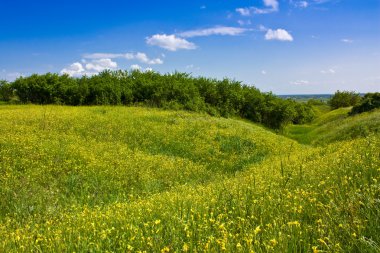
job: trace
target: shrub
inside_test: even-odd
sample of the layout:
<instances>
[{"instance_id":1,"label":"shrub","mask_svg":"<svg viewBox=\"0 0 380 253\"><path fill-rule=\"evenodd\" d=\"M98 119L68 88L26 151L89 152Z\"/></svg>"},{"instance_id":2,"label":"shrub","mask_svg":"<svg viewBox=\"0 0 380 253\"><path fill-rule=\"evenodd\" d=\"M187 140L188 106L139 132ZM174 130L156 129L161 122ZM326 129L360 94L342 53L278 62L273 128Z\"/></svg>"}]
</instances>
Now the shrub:
<instances>
[{"instance_id":1,"label":"shrub","mask_svg":"<svg viewBox=\"0 0 380 253\"><path fill-rule=\"evenodd\" d=\"M367 93L363 98L360 104L357 105L353 107L350 113L350 115L352 115L365 112L370 111L377 108L380 108L380 93L378 92L374 93Z\"/></svg>"},{"instance_id":2,"label":"shrub","mask_svg":"<svg viewBox=\"0 0 380 253\"><path fill-rule=\"evenodd\" d=\"M340 91L338 90L331 98L329 101L329 105L330 105L332 109L337 109L343 107L355 106L356 105L360 102L361 99L360 94L352 91Z\"/></svg>"},{"instance_id":3,"label":"shrub","mask_svg":"<svg viewBox=\"0 0 380 253\"><path fill-rule=\"evenodd\" d=\"M4 80L0 80L0 99L1 101L5 101L7 102L11 100L13 96L13 90L10 83Z\"/></svg>"},{"instance_id":4,"label":"shrub","mask_svg":"<svg viewBox=\"0 0 380 253\"><path fill-rule=\"evenodd\" d=\"M206 112L212 115L227 117L236 115L272 128L280 128L289 123L304 123L310 121L314 115L310 105L296 103L294 100L284 100L270 93L263 93L253 86L242 85L239 81L227 79L219 80L201 77L195 78L186 73L177 72L163 75L152 71L147 72L133 71L111 71L107 70L90 77L84 76L80 78L74 78L67 75L61 75L49 73L42 75L35 74L28 77L21 77L9 85L14 90L22 103L50 104L55 103L70 105L127 105L131 104L162 108L182 109L201 112Z\"/></svg>"}]
</instances>

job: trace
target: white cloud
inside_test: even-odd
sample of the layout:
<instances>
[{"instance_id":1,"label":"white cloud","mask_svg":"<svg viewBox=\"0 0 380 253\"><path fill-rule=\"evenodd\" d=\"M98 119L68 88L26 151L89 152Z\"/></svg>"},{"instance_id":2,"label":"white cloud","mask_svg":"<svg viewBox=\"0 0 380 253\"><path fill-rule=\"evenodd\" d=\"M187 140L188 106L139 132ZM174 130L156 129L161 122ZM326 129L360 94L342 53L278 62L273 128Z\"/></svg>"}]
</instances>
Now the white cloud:
<instances>
[{"instance_id":1,"label":"white cloud","mask_svg":"<svg viewBox=\"0 0 380 253\"><path fill-rule=\"evenodd\" d=\"M301 8L307 8L309 6L309 2L305 1L298 1L298 0L296 1L290 0L290 5L291 3L294 7Z\"/></svg>"},{"instance_id":2,"label":"white cloud","mask_svg":"<svg viewBox=\"0 0 380 253\"><path fill-rule=\"evenodd\" d=\"M279 11L279 4L278 0L263 0L263 3L266 8L258 8L254 6L242 8L238 8L234 10L243 16L249 16L253 14L266 14L275 12Z\"/></svg>"},{"instance_id":3,"label":"white cloud","mask_svg":"<svg viewBox=\"0 0 380 253\"><path fill-rule=\"evenodd\" d=\"M112 61L111 59L106 58L104 59L93 60L92 62L88 63L85 66L87 71L88 70L98 72L100 72L107 69L116 69L117 67L117 63Z\"/></svg>"},{"instance_id":4,"label":"white cloud","mask_svg":"<svg viewBox=\"0 0 380 253\"><path fill-rule=\"evenodd\" d=\"M251 20L243 21L245 20L238 20L237 23L242 26L247 25L251 25L252 24Z\"/></svg>"},{"instance_id":5,"label":"white cloud","mask_svg":"<svg viewBox=\"0 0 380 253\"><path fill-rule=\"evenodd\" d=\"M130 69L133 71L149 72L154 72L154 70L153 69L149 67L144 69L139 65L138 64L134 64L130 66Z\"/></svg>"},{"instance_id":6,"label":"white cloud","mask_svg":"<svg viewBox=\"0 0 380 253\"><path fill-rule=\"evenodd\" d=\"M105 58L103 59L95 59L88 63L87 64L85 60L81 61L84 63L77 62L73 63L69 66L61 70L60 74L67 74L70 76L78 77L79 76L86 75L90 75L88 76L94 75L104 70L109 69L116 69L117 67L117 63L112 61L111 59Z\"/></svg>"},{"instance_id":7,"label":"white cloud","mask_svg":"<svg viewBox=\"0 0 380 253\"><path fill-rule=\"evenodd\" d=\"M24 77L25 75L23 73L17 72L7 72L7 70L3 69L2 70L0 74L0 80L3 79L7 80L8 81L13 81L20 77Z\"/></svg>"},{"instance_id":8,"label":"white cloud","mask_svg":"<svg viewBox=\"0 0 380 253\"><path fill-rule=\"evenodd\" d=\"M139 71L143 68L141 66L137 64L134 64L130 66L130 69L133 70L139 70Z\"/></svg>"},{"instance_id":9,"label":"white cloud","mask_svg":"<svg viewBox=\"0 0 380 253\"><path fill-rule=\"evenodd\" d=\"M248 31L248 29L237 27L231 27L221 26L219 27L210 28L202 29L192 30L180 33L179 36L187 38L204 36L219 35L225 35L234 36L239 35L247 31Z\"/></svg>"},{"instance_id":10,"label":"white cloud","mask_svg":"<svg viewBox=\"0 0 380 253\"><path fill-rule=\"evenodd\" d=\"M151 65L159 64L163 64L163 62L160 58L150 59L145 53L139 52L137 53L115 54L105 53L99 53L87 54L83 56L84 58L91 59L103 59L107 58L108 59L123 58L129 60L137 60L143 63Z\"/></svg>"},{"instance_id":11,"label":"white cloud","mask_svg":"<svg viewBox=\"0 0 380 253\"><path fill-rule=\"evenodd\" d=\"M321 70L320 72L323 74L334 74L337 72L332 68L331 68L327 70Z\"/></svg>"},{"instance_id":12,"label":"white cloud","mask_svg":"<svg viewBox=\"0 0 380 253\"><path fill-rule=\"evenodd\" d=\"M298 5L297 6L301 8L307 8L309 4L308 3L307 1L302 1L298 2Z\"/></svg>"},{"instance_id":13,"label":"white cloud","mask_svg":"<svg viewBox=\"0 0 380 253\"><path fill-rule=\"evenodd\" d=\"M261 73L262 75L266 75L267 73L267 71L266 70L262 70Z\"/></svg>"},{"instance_id":14,"label":"white cloud","mask_svg":"<svg viewBox=\"0 0 380 253\"><path fill-rule=\"evenodd\" d=\"M251 8L253 7L247 7L245 8L238 8L237 7L236 12L240 13L240 15L245 16L250 16L251 14Z\"/></svg>"},{"instance_id":15,"label":"white cloud","mask_svg":"<svg viewBox=\"0 0 380 253\"><path fill-rule=\"evenodd\" d=\"M146 43L149 45L158 46L167 50L172 51L176 51L180 49L192 50L197 48L196 45L182 38L179 38L174 35L158 34L157 34L150 37L146 38Z\"/></svg>"},{"instance_id":16,"label":"white cloud","mask_svg":"<svg viewBox=\"0 0 380 253\"><path fill-rule=\"evenodd\" d=\"M290 82L290 84L295 85L306 85L310 83L309 81L305 80L298 80Z\"/></svg>"},{"instance_id":17,"label":"white cloud","mask_svg":"<svg viewBox=\"0 0 380 253\"><path fill-rule=\"evenodd\" d=\"M268 31L270 29L267 28L263 25L259 25L258 30L264 32Z\"/></svg>"},{"instance_id":18,"label":"white cloud","mask_svg":"<svg viewBox=\"0 0 380 253\"><path fill-rule=\"evenodd\" d=\"M125 55L124 54L120 54L106 53L94 53L92 54L87 54L83 55L84 58L89 59L102 59L109 58L107 59L121 58Z\"/></svg>"},{"instance_id":19,"label":"white cloud","mask_svg":"<svg viewBox=\"0 0 380 253\"><path fill-rule=\"evenodd\" d=\"M265 38L267 40L272 40L289 41L293 41L293 38L291 34L285 30L284 29L280 29L274 30L270 29L266 31Z\"/></svg>"},{"instance_id":20,"label":"white cloud","mask_svg":"<svg viewBox=\"0 0 380 253\"><path fill-rule=\"evenodd\" d=\"M69 67L62 69L60 73L63 74L68 74L70 76L79 76L83 74L84 74L85 70L82 64L78 62L72 63Z\"/></svg>"},{"instance_id":21,"label":"white cloud","mask_svg":"<svg viewBox=\"0 0 380 253\"><path fill-rule=\"evenodd\" d=\"M143 63L149 64L152 65L159 64L163 64L163 61L162 60L158 58L154 59L149 59L147 55L144 53L140 53L140 52L134 55L135 60L136 59Z\"/></svg>"},{"instance_id":22,"label":"white cloud","mask_svg":"<svg viewBox=\"0 0 380 253\"><path fill-rule=\"evenodd\" d=\"M346 39L341 39L341 42L350 44L354 42L353 40L349 39L348 39L344 38Z\"/></svg>"},{"instance_id":23,"label":"white cloud","mask_svg":"<svg viewBox=\"0 0 380 253\"><path fill-rule=\"evenodd\" d=\"M263 0L265 6L270 7L273 9L277 11L279 8L279 4L277 0Z\"/></svg>"}]
</instances>

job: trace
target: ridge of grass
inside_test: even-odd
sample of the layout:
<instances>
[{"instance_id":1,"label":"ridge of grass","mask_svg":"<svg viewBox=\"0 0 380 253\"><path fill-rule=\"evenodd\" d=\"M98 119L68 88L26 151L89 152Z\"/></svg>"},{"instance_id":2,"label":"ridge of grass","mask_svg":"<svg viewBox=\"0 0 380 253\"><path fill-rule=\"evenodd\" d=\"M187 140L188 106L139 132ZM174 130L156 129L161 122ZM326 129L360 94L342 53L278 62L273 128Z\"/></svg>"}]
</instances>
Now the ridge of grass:
<instances>
[{"instance_id":1,"label":"ridge of grass","mask_svg":"<svg viewBox=\"0 0 380 253\"><path fill-rule=\"evenodd\" d=\"M352 107L341 108L322 114L314 120L311 124L301 125L290 125L285 128L284 134L290 138L294 139L303 144L322 145L343 140L348 140L367 136L378 133L380 130L380 110L376 110L352 116L348 115Z\"/></svg>"},{"instance_id":2,"label":"ridge of grass","mask_svg":"<svg viewBox=\"0 0 380 253\"><path fill-rule=\"evenodd\" d=\"M244 252L378 252L380 248L380 158L380 133L375 131L364 137L360 135L346 140L335 140L320 146L303 145L253 124L238 120L212 117L204 114L143 108L111 107L99 106L89 107L42 106L0 106L0 252ZM364 115L348 122L343 109L324 116L317 127L324 127L333 122L341 122L344 129L346 124L376 122L378 112ZM323 132L341 133L325 128Z\"/></svg>"}]
</instances>

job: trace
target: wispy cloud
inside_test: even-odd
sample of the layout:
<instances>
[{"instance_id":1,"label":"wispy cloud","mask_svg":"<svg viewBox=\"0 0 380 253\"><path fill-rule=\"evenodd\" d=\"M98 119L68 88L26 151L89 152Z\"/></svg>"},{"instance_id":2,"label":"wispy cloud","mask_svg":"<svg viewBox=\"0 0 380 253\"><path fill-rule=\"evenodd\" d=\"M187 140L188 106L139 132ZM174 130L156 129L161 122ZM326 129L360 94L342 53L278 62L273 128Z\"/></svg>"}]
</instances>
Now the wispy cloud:
<instances>
[{"instance_id":1,"label":"wispy cloud","mask_svg":"<svg viewBox=\"0 0 380 253\"><path fill-rule=\"evenodd\" d=\"M291 85L307 85L311 83L307 80L298 80L290 82Z\"/></svg>"},{"instance_id":2,"label":"wispy cloud","mask_svg":"<svg viewBox=\"0 0 380 253\"><path fill-rule=\"evenodd\" d=\"M309 6L309 2L305 1L294 0L290 0L290 4L297 8L304 9L302 8L307 8Z\"/></svg>"},{"instance_id":3,"label":"wispy cloud","mask_svg":"<svg viewBox=\"0 0 380 253\"><path fill-rule=\"evenodd\" d=\"M291 34L287 31L283 29L271 30L273 29L268 29L265 35L265 39L267 40L271 40L288 41L293 41L293 38Z\"/></svg>"},{"instance_id":4,"label":"wispy cloud","mask_svg":"<svg viewBox=\"0 0 380 253\"><path fill-rule=\"evenodd\" d=\"M331 68L326 70L323 70L319 71L323 74L335 74L336 73L335 69Z\"/></svg>"},{"instance_id":5,"label":"wispy cloud","mask_svg":"<svg viewBox=\"0 0 380 253\"><path fill-rule=\"evenodd\" d=\"M240 15L245 16L249 16L255 14L266 14L275 12L279 11L279 2L276 0L263 0L263 6L264 4L265 8L260 8L253 6L240 8L236 8L235 11L239 13Z\"/></svg>"},{"instance_id":6,"label":"wispy cloud","mask_svg":"<svg viewBox=\"0 0 380 253\"><path fill-rule=\"evenodd\" d=\"M242 34L247 31L249 31L249 29L248 29L237 27L218 26L218 27L209 28L203 29L199 29L187 31L178 34L178 35L185 38L199 37L201 36L222 35L234 36Z\"/></svg>"},{"instance_id":7,"label":"wispy cloud","mask_svg":"<svg viewBox=\"0 0 380 253\"><path fill-rule=\"evenodd\" d=\"M0 75L0 80L4 78L5 80L12 81L16 80L17 78L25 76L25 74L18 72L8 72L7 70L3 69L2 68Z\"/></svg>"},{"instance_id":8,"label":"wispy cloud","mask_svg":"<svg viewBox=\"0 0 380 253\"><path fill-rule=\"evenodd\" d=\"M252 23L251 20L238 20L237 23L242 26L249 25L253 24Z\"/></svg>"},{"instance_id":9,"label":"wispy cloud","mask_svg":"<svg viewBox=\"0 0 380 253\"><path fill-rule=\"evenodd\" d=\"M123 58L129 60L136 60L142 63L151 65L162 64L163 64L163 60L159 59L161 58L150 59L146 54L141 52L136 52L138 53L127 53L123 54L119 53L120 54L105 53L101 53L85 54L83 57L87 59L103 59L105 58L110 59Z\"/></svg>"},{"instance_id":10,"label":"wispy cloud","mask_svg":"<svg viewBox=\"0 0 380 253\"><path fill-rule=\"evenodd\" d=\"M187 39L180 38L175 35L157 34L150 37L146 38L146 42L148 45L157 46L165 49L171 51L176 51L181 49L188 50L192 50L197 48L195 44L186 40Z\"/></svg>"},{"instance_id":11,"label":"wispy cloud","mask_svg":"<svg viewBox=\"0 0 380 253\"><path fill-rule=\"evenodd\" d=\"M350 44L354 42L354 41L350 39L344 38L345 39L341 39L341 42Z\"/></svg>"}]
</instances>

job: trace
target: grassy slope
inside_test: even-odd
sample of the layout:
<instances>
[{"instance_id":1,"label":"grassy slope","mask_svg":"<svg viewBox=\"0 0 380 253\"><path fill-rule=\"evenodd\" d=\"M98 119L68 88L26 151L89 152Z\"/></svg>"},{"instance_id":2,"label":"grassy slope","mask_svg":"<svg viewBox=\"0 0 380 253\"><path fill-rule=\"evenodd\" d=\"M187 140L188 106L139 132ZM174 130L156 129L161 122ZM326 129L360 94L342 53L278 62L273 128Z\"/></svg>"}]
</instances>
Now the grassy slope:
<instances>
[{"instance_id":1,"label":"grassy slope","mask_svg":"<svg viewBox=\"0 0 380 253\"><path fill-rule=\"evenodd\" d=\"M365 137L374 133L380 133L380 110L361 114L354 116L347 116L351 108L341 108L329 112L321 113L312 124L306 125L292 125L287 127L285 131L285 135L302 143L307 144L326 144L338 141L354 139L360 137Z\"/></svg>"},{"instance_id":2,"label":"grassy slope","mask_svg":"<svg viewBox=\"0 0 380 253\"><path fill-rule=\"evenodd\" d=\"M378 198L380 191L379 135L334 143L324 147L307 147L254 125L240 121L184 112L175 112L141 108L109 107L1 106L0 111L0 229L0 251L12 252L31 251L139 251L224 251L287 252L321 250L339 252L377 252L380 239L380 208Z\"/></svg>"}]
</instances>

